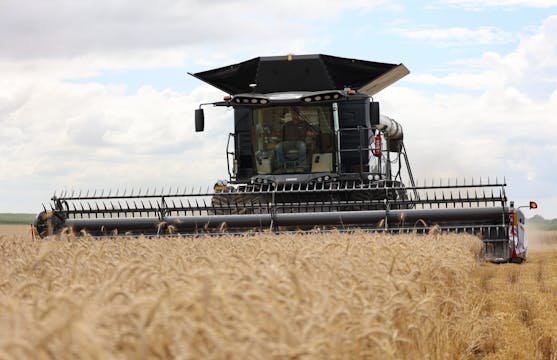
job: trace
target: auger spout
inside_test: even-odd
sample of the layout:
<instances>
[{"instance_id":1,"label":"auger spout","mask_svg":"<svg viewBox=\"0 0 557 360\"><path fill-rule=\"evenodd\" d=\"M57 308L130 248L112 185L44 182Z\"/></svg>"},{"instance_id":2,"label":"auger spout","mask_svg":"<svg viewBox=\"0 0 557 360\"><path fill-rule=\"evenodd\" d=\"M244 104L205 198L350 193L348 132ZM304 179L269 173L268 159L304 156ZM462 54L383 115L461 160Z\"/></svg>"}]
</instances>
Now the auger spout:
<instances>
[{"instance_id":1,"label":"auger spout","mask_svg":"<svg viewBox=\"0 0 557 360\"><path fill-rule=\"evenodd\" d=\"M390 140L401 140L403 137L403 129L401 125L393 119L387 116L380 114L380 125L377 127L381 128L386 138Z\"/></svg>"}]
</instances>

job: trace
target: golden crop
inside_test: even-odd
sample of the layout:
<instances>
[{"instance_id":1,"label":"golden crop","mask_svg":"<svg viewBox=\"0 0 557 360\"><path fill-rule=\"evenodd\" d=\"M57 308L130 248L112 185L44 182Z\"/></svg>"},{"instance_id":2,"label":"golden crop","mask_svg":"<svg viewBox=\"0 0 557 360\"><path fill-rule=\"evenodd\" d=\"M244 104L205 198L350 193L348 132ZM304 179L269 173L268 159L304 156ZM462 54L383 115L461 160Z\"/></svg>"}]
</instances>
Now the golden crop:
<instances>
[{"instance_id":1,"label":"golden crop","mask_svg":"<svg viewBox=\"0 0 557 360\"><path fill-rule=\"evenodd\" d=\"M469 358L498 357L507 351L500 326L502 316L495 302L499 266L481 263L483 244L474 236L456 235L402 236L330 233L326 234L295 234L208 238L118 238L98 240L65 236L38 241L20 237L0 236L0 359L45 358L69 359L144 358L248 358L371 358ZM537 302L525 296L523 302L517 297L517 305L532 311L516 315L525 327L536 328L543 313ZM552 329L539 329L540 345L535 345L533 351L555 357ZM518 287L525 277L521 271L514 284L509 277L506 285ZM550 264L542 266L540 278L547 276ZM493 269L493 275L482 275L484 269ZM553 284L543 281L545 289L554 289ZM515 269L527 269L518 265L507 265ZM539 352L545 345L546 353Z\"/></svg>"}]
</instances>

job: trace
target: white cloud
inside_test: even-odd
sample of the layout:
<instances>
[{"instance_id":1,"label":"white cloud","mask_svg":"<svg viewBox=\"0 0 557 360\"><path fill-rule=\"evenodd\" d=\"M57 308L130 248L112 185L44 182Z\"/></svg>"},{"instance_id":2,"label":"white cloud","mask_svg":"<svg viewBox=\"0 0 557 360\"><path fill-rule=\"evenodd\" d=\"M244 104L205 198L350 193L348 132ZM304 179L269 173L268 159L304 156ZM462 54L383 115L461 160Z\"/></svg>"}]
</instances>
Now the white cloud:
<instances>
[{"instance_id":1,"label":"white cloud","mask_svg":"<svg viewBox=\"0 0 557 360\"><path fill-rule=\"evenodd\" d=\"M446 4L455 5L463 8L469 10L480 10L484 8L495 7L521 7L544 8L554 7L557 6L557 0L443 0L438 2L442 4Z\"/></svg>"},{"instance_id":2,"label":"white cloud","mask_svg":"<svg viewBox=\"0 0 557 360\"><path fill-rule=\"evenodd\" d=\"M416 40L421 40L431 42L438 46L465 46L476 45L503 44L512 42L515 40L513 35L500 29L493 27L480 27L476 29L472 29L461 27L451 27L449 28L426 28L413 30L407 29L394 29L398 34L405 38Z\"/></svg>"},{"instance_id":3,"label":"white cloud","mask_svg":"<svg viewBox=\"0 0 557 360\"><path fill-rule=\"evenodd\" d=\"M272 43L276 44L280 41L290 40L294 49L282 49L287 51L295 50L301 39L309 40L316 35L306 23L319 19L336 17L346 10L367 11L381 5L390 4L388 0L367 1L363 0L341 1L329 0L291 1L256 1L241 0L227 1L165 0L157 2L156 8L151 1L144 0L116 2L107 0L89 1L54 0L40 5L32 0L7 1L0 3L2 18L0 25L0 57L22 58L73 57L85 54L114 53L119 54L135 51L162 49L181 49L186 52L191 48L214 47L223 51L263 48Z\"/></svg>"},{"instance_id":4,"label":"white cloud","mask_svg":"<svg viewBox=\"0 0 557 360\"><path fill-rule=\"evenodd\" d=\"M551 16L544 20L536 33L521 39L516 50L505 56L492 52L487 52L479 59L470 59L460 64L469 66L463 67L461 73L453 73L443 76L437 76L430 74L418 74L408 78L410 82L433 85L444 85L477 90L493 91L499 93L503 91L508 92L514 92L516 101L523 102L537 101L541 98L547 98L555 89L557 82L557 39L554 35L557 31L557 16Z\"/></svg>"},{"instance_id":5,"label":"white cloud","mask_svg":"<svg viewBox=\"0 0 557 360\"><path fill-rule=\"evenodd\" d=\"M557 80L557 64L554 60L557 54L557 42L554 38L557 16L546 18L536 34L523 38L515 51L506 55L487 53L481 58L468 62L469 68L462 68L460 72L441 76L429 74L416 74L406 80L412 84L452 86L449 92L414 90L397 87L388 88L381 94L383 110L401 121L405 126L405 137L416 176L438 177L475 176L508 176L510 198L523 203L532 198L539 200L546 217L557 217L557 210L551 197L557 178L557 154L554 150L557 137ZM462 89L475 90L475 94L468 94Z\"/></svg>"},{"instance_id":6,"label":"white cloud","mask_svg":"<svg viewBox=\"0 0 557 360\"><path fill-rule=\"evenodd\" d=\"M136 68L181 67L185 64L201 64L208 68L246 59L246 54L265 55L290 52L305 52L318 44L313 22L320 17L334 16L343 11L366 11L370 9L365 1L343 2L331 1L289 2L209 2L200 13L201 2L189 2L187 11L171 0L158 6L164 11L147 16L152 9L143 2L119 8L113 3L101 3L85 16L89 2L59 2L34 14L22 11L32 5L0 2L0 13L11 19L10 25L31 27L17 31L1 23L2 36L0 47L0 151L8 156L0 157L1 211L33 211L53 190L62 188L138 187L172 185L208 185L227 174L224 150L227 134L232 128L232 113L224 109L206 109L206 133L193 132L193 110L200 103L219 99L222 93L205 85L187 93L143 87L135 91L122 86L87 83L66 83L63 79L95 76L105 69L126 70ZM387 89L378 95L383 111L399 120L405 128L407 146L416 177L507 175L514 200L525 201L534 196L542 203L551 203L547 191L557 180L553 170L557 165L555 149L557 105L557 17L549 17L533 35L522 38L516 50L507 55L490 52L478 59L468 59L460 70L445 76L415 73L403 81L417 86L430 85L452 86L451 92L409 89L399 85ZM487 41L503 41L506 32L493 28L457 29L445 35L435 32L413 34L423 39L441 42L466 41L476 35ZM146 32L142 25L153 31L141 44L139 40ZM461 93L458 89L473 90L475 94ZM297 7L297 20L292 18L293 7ZM27 19L18 22L16 17L23 13ZM557 218L557 207L553 213L543 213ZM372 7L383 3L373 1Z\"/></svg>"},{"instance_id":7,"label":"white cloud","mask_svg":"<svg viewBox=\"0 0 557 360\"><path fill-rule=\"evenodd\" d=\"M193 111L199 103L218 99L222 93L207 86L201 86L189 94L176 93L169 90L158 91L145 87L129 95L120 88L95 84L70 84L46 81L34 84L29 93L22 91L13 95L11 102L19 106L4 106L0 116L0 153L10 155L0 158L0 184L6 185L19 183L22 188L36 186L43 188L43 199L33 199L36 207L51 191L61 188L80 188L115 187L180 184L208 184L227 173L223 156L227 133L232 129L232 120L228 111L216 112L208 110L207 131L202 135L193 132ZM29 211L32 204L21 201L22 210ZM5 211L18 209L0 209Z\"/></svg>"}]
</instances>

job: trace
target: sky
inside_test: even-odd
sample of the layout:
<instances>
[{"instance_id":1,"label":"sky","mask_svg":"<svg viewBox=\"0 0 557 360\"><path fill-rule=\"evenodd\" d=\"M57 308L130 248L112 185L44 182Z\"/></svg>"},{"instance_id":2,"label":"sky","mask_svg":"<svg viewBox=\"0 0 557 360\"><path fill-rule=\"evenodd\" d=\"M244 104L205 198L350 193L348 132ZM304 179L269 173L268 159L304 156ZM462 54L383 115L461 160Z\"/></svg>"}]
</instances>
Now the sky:
<instances>
[{"instance_id":1,"label":"sky","mask_svg":"<svg viewBox=\"0 0 557 360\"><path fill-rule=\"evenodd\" d=\"M0 183L0 212L37 212L59 190L154 188L212 186L216 180L227 178L225 150L228 133L233 131L233 111L223 108L205 108L206 131L194 133L194 110L201 103L221 100L224 93L186 74L237 63L258 56L318 53L405 65L412 73L373 97L381 103L381 112L397 120L404 128L406 146L416 179L506 178L508 196L520 206L536 199L541 207L527 216L536 214L557 219L557 73L557 0L436 0L419 2L346 0L269 1L225 0L206 1L86 0L56 0L40 2L32 0L1 0L0 5Z\"/></svg>"}]
</instances>

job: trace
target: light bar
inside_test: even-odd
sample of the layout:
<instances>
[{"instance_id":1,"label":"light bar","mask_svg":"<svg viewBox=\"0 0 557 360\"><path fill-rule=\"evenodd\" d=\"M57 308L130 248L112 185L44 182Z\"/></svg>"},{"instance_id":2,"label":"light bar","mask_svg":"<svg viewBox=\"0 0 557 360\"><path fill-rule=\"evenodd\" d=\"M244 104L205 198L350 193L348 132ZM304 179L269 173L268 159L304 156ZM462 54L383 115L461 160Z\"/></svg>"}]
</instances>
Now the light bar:
<instances>
[{"instance_id":1,"label":"light bar","mask_svg":"<svg viewBox=\"0 0 557 360\"><path fill-rule=\"evenodd\" d=\"M243 104L260 105L264 105L268 103L269 101L268 99L259 97L238 96L234 96L231 101L238 104Z\"/></svg>"},{"instance_id":2,"label":"light bar","mask_svg":"<svg viewBox=\"0 0 557 360\"><path fill-rule=\"evenodd\" d=\"M331 101L338 100L342 97L346 97L338 91L333 91L335 92L322 92L301 98L305 103L316 102Z\"/></svg>"}]
</instances>

